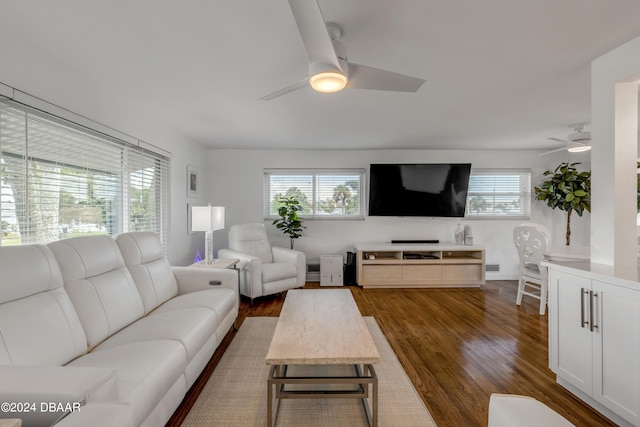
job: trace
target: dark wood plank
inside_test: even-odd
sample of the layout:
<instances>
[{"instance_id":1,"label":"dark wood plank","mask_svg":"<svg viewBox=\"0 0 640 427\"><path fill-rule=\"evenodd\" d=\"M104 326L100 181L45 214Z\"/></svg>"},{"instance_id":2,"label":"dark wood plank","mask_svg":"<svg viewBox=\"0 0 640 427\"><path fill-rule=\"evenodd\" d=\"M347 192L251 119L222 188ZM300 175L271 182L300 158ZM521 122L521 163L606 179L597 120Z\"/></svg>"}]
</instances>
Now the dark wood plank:
<instances>
[{"instance_id":1,"label":"dark wood plank","mask_svg":"<svg viewBox=\"0 0 640 427\"><path fill-rule=\"evenodd\" d=\"M491 393L504 393L528 395L540 400L578 426L615 426L610 421L555 383L555 377L548 367L547 341L548 337L547 316L538 315L538 301L525 297L521 307L515 305L516 281L491 281L479 288L443 289L364 289L349 286L363 315L375 317L405 370L439 427L487 426L488 404ZM200 378L189 392L166 426L179 426L197 398L216 365L236 333L231 331L225 338ZM281 294L256 300L252 307L244 298L240 308L239 323L249 316L278 316L284 299ZM306 288L319 288L319 283L307 283Z\"/></svg>"}]
</instances>

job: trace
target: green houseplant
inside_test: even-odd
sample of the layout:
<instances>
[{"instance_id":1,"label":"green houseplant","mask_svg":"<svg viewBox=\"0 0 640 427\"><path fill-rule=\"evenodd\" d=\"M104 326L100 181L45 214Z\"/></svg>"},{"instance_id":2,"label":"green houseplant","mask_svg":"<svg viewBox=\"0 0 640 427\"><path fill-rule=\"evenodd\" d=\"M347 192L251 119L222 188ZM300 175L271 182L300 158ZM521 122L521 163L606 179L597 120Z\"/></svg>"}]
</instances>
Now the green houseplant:
<instances>
[{"instance_id":1,"label":"green houseplant","mask_svg":"<svg viewBox=\"0 0 640 427\"><path fill-rule=\"evenodd\" d=\"M579 172L575 167L578 163L572 163L564 162L556 167L554 171L545 171L543 176L551 176L539 186L541 187L535 187L536 200L546 201L548 206L554 209L558 208L567 212L566 245L570 245L570 239L571 231L570 224L571 214L574 210L581 217L584 211L590 212L591 175L590 171Z\"/></svg>"},{"instance_id":2,"label":"green houseplant","mask_svg":"<svg viewBox=\"0 0 640 427\"><path fill-rule=\"evenodd\" d=\"M297 199L292 197L281 197L278 201L280 206L277 211L280 218L273 221L273 224L285 234L287 234L290 238L290 248L293 249L294 245L294 240L302 236L302 230L307 227L302 226L303 219L298 216L298 212L300 212L304 209Z\"/></svg>"}]
</instances>

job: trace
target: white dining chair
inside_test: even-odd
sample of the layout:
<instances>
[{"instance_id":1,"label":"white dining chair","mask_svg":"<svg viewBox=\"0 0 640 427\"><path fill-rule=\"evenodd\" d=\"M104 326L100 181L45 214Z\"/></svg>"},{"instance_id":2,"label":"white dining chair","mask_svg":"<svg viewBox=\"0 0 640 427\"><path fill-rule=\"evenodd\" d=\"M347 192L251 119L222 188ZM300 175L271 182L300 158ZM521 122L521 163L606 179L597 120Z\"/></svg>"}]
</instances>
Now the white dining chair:
<instances>
[{"instance_id":1,"label":"white dining chair","mask_svg":"<svg viewBox=\"0 0 640 427\"><path fill-rule=\"evenodd\" d=\"M515 227L513 233L514 243L518 252L519 262L519 278L516 304L521 305L522 297L526 295L540 300L540 305L539 314L544 315L546 310L548 289L547 270L540 264L544 259L545 253L547 249L547 239L544 233L533 226L527 225Z\"/></svg>"},{"instance_id":2,"label":"white dining chair","mask_svg":"<svg viewBox=\"0 0 640 427\"><path fill-rule=\"evenodd\" d=\"M551 243L552 239L551 238L551 233L549 229L545 226L543 224L531 222L526 222L528 223L522 223L518 225L523 226L528 226L532 227L536 229L544 234L546 238L547 245L548 247Z\"/></svg>"}]
</instances>

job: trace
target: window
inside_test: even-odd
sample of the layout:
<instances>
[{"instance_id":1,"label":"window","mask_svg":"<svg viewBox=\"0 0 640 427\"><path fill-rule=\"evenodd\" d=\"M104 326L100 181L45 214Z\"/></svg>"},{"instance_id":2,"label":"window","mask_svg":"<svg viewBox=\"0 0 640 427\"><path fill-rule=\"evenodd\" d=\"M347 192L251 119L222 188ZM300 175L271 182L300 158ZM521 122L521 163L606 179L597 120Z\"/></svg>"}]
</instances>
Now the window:
<instances>
[{"instance_id":1,"label":"window","mask_svg":"<svg viewBox=\"0 0 640 427\"><path fill-rule=\"evenodd\" d=\"M296 197L303 207L302 216L308 219L313 218L320 219L337 218L341 219L350 218L360 219L364 218L364 169L348 169L344 170L326 169L318 170L287 169L283 170L265 170L264 178L265 188L265 218L276 218L279 205L278 200L282 198L291 197Z\"/></svg>"},{"instance_id":2,"label":"window","mask_svg":"<svg viewBox=\"0 0 640 427\"><path fill-rule=\"evenodd\" d=\"M114 235L128 231L152 231L158 234L165 245L167 237L169 205L169 158L9 100L0 98L0 216L2 223L1 246L49 242L70 237L95 234Z\"/></svg>"},{"instance_id":3,"label":"window","mask_svg":"<svg viewBox=\"0 0 640 427\"><path fill-rule=\"evenodd\" d=\"M531 171L527 169L473 169L471 172L465 217L470 218L499 218L529 219L531 212Z\"/></svg>"}]
</instances>

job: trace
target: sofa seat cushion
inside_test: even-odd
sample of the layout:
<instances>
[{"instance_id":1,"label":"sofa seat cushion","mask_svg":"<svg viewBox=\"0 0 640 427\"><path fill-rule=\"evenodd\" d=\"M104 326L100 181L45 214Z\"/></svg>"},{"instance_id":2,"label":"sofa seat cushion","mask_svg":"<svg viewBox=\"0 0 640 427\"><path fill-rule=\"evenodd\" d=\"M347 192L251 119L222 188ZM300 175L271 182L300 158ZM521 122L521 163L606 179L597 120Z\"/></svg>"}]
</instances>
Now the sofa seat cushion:
<instances>
[{"instance_id":1,"label":"sofa seat cushion","mask_svg":"<svg viewBox=\"0 0 640 427\"><path fill-rule=\"evenodd\" d=\"M218 323L216 314L207 308L196 307L158 313L153 312L148 316L137 321L115 334L97 346L94 350L101 350L138 342L161 340L165 339L179 341L185 348L189 362L194 357L211 337L215 331Z\"/></svg>"},{"instance_id":2,"label":"sofa seat cushion","mask_svg":"<svg viewBox=\"0 0 640 427\"><path fill-rule=\"evenodd\" d=\"M213 288L180 295L168 301L156 309L153 313L154 315L177 310L182 310L195 307L205 308L213 311L216 315L218 324L224 320L228 315L236 307L238 299L238 294L230 289L226 288Z\"/></svg>"},{"instance_id":3,"label":"sofa seat cushion","mask_svg":"<svg viewBox=\"0 0 640 427\"><path fill-rule=\"evenodd\" d=\"M166 393L181 377L184 379L183 373L187 365L187 359L184 347L181 343L171 340L159 340L128 344L116 347L93 351L71 362L68 366L86 366L112 368L118 371L118 392L121 400L133 404L135 425L140 425L162 399Z\"/></svg>"},{"instance_id":4,"label":"sofa seat cushion","mask_svg":"<svg viewBox=\"0 0 640 427\"><path fill-rule=\"evenodd\" d=\"M297 269L295 264L287 263L264 263L262 266L262 282L264 283L273 282L290 278L297 276Z\"/></svg>"}]
</instances>

